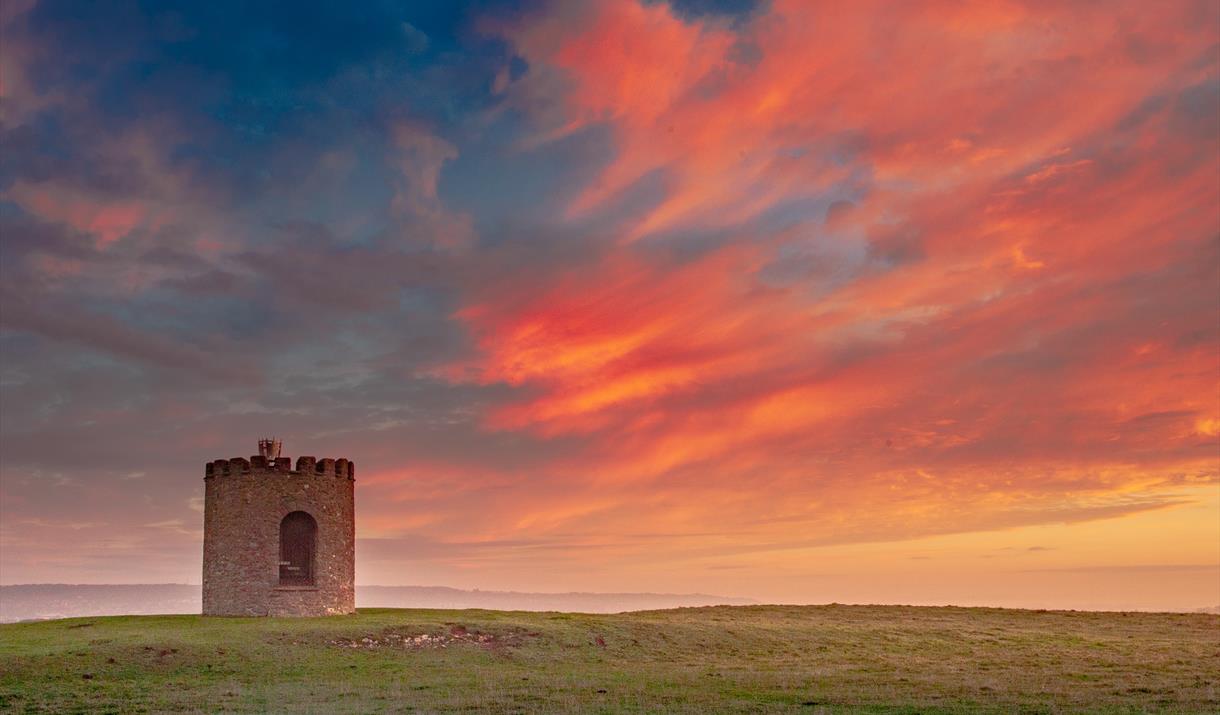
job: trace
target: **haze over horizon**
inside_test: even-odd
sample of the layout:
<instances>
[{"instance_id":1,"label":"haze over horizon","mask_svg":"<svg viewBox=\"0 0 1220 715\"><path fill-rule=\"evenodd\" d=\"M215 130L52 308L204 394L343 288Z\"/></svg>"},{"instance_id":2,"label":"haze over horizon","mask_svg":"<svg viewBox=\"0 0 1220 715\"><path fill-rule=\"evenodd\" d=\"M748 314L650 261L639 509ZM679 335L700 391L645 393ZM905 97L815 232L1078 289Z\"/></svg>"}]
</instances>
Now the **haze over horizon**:
<instances>
[{"instance_id":1,"label":"haze over horizon","mask_svg":"<svg viewBox=\"0 0 1220 715\"><path fill-rule=\"evenodd\" d=\"M253 454L258 436L282 437L286 456L348 457L356 462L357 583L532 592L703 593L789 603L947 603L1045 608L1191 610L1220 605L1220 4L1204 1L808 3L791 0L525 0L457 3L85 3L9 0L0 18L0 583L198 583L201 566L203 463Z\"/></svg>"}]
</instances>

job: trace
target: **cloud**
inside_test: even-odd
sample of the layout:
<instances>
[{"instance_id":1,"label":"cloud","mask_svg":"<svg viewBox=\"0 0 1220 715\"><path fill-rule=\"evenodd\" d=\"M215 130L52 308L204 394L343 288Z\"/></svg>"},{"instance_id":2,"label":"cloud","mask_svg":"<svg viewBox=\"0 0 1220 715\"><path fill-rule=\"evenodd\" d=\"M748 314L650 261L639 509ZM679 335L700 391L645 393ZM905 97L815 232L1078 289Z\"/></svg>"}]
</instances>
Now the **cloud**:
<instances>
[{"instance_id":1,"label":"cloud","mask_svg":"<svg viewBox=\"0 0 1220 715\"><path fill-rule=\"evenodd\" d=\"M468 217L449 211L438 198L438 179L445 163L457 157L457 151L452 145L421 127L404 122L392 128L393 141L397 154L398 181L396 193L392 201L392 210L406 221L403 230L409 240L422 240L449 251L468 248L474 240L472 223Z\"/></svg>"},{"instance_id":2,"label":"cloud","mask_svg":"<svg viewBox=\"0 0 1220 715\"><path fill-rule=\"evenodd\" d=\"M773 558L777 574L799 571L808 550L992 530L1131 519L1190 506L1194 488L1218 481L1215 287L1220 278L1216 10L1205 3L885 4L588 2L493 9L382 8L363 18L336 7L305 7L287 24L271 9L112 12L95 18L49 1L6 8L0 199L4 516L109 525L116 553L152 554L163 571L193 544L201 462L244 449L247 437L275 430L293 450L350 455L360 463L361 543L383 574L408 561L433 577L584 573L594 552L603 576L727 573L726 561ZM40 545L8 530L3 545L32 574ZM63 498L68 485L84 484L98 519ZM145 531L174 535L162 552Z\"/></svg>"},{"instance_id":3,"label":"cloud","mask_svg":"<svg viewBox=\"0 0 1220 715\"><path fill-rule=\"evenodd\" d=\"M1101 19L1085 6L1063 6L1057 32L1033 9L1014 4L1005 12L935 7L879 18L874 7L859 3L827 23L811 5L779 3L737 30L675 16L664 6L603 3L503 29L536 74L512 89L534 99L546 91L568 109L560 119L544 104L536 118L545 137L605 125L616 139L617 153L569 207L566 221L578 222L654 171L666 173L661 204L621 219L620 242L536 282L495 281L474 290L456 316L469 325L483 356L448 366L450 380L513 385L519 397L485 415L485 428L587 438L588 453L560 466L602 486L641 484L636 500L699 474L700 518L721 522L713 494L752 503L757 522L767 513L748 494L780 494L796 513L826 516L823 496L869 504L874 527L889 516L893 534L970 513L1001 524L1017 514L1044 520L1100 518L1112 508L1088 505L1093 496L1145 487L1184 475L1215 481L1218 464L1193 425L1218 407L1208 395L1210 349L1178 349L1182 335L1216 334L1205 305L1213 285L1216 176L1211 162L1181 163L1198 152L1174 133L1165 110L1155 112L1138 128L1123 127L1123 118L1152 95L1184 91L1217 67L1177 71L1206 53L1213 38L1201 30L1184 43L1153 43L1177 22L1132 3ZM836 191L848 191L824 225L776 225L769 212ZM807 245L829 266L805 279L763 280L771 257ZM1130 22L1156 52L1135 56L1108 28ZM756 62L737 64L731 50L742 39L761 49ZM689 253L664 244L687 235L716 237ZM870 75L868 83L828 72L835 67Z\"/></svg>"},{"instance_id":4,"label":"cloud","mask_svg":"<svg viewBox=\"0 0 1220 715\"><path fill-rule=\"evenodd\" d=\"M1126 574L1200 571L1205 572L1220 572L1220 567L1214 564L1141 564L1135 565L1076 567L1057 569L1032 569L1028 572L1077 573L1115 573Z\"/></svg>"},{"instance_id":5,"label":"cloud","mask_svg":"<svg viewBox=\"0 0 1220 715\"><path fill-rule=\"evenodd\" d=\"M65 305L38 305L17 291L3 290L0 294L6 307L0 327L41 335L56 340L72 342L171 369L191 370L216 379L239 384L257 380L257 374L239 358L219 362L199 348L180 344L135 330L101 315L94 314Z\"/></svg>"}]
</instances>

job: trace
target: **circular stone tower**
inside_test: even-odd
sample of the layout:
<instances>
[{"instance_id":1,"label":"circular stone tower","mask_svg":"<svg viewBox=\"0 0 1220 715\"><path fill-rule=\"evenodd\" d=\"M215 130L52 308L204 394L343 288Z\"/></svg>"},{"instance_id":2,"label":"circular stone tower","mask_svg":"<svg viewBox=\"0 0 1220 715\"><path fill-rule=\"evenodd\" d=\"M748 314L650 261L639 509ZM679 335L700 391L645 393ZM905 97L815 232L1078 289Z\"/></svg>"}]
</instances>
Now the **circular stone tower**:
<instances>
[{"instance_id":1,"label":"circular stone tower","mask_svg":"<svg viewBox=\"0 0 1220 715\"><path fill-rule=\"evenodd\" d=\"M204 549L202 598L204 615L243 616L315 616L354 613L354 464L346 459L298 458L294 470L290 458L280 456L279 440L259 440L260 453L250 458L218 459L205 465Z\"/></svg>"}]
</instances>

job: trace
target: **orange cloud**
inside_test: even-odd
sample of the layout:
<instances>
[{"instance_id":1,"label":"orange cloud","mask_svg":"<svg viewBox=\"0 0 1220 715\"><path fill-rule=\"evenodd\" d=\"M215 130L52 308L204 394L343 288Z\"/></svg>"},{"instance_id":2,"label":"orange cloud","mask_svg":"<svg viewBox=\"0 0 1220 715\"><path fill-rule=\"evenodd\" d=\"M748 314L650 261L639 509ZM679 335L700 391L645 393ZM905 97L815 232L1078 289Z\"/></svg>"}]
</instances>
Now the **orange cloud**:
<instances>
[{"instance_id":1,"label":"orange cloud","mask_svg":"<svg viewBox=\"0 0 1220 715\"><path fill-rule=\"evenodd\" d=\"M505 92L554 99L535 114L544 137L598 125L609 129L617 150L593 181L571 200L565 220L574 227L592 213L618 211L619 241L588 261L523 284L507 278L474 288L456 315L474 335L481 356L442 368L449 380L511 385L513 397L483 415L486 430L577 442L571 452L540 467L549 478L575 474L582 487L513 505L526 513L502 532L623 533L642 524L728 533L754 546L903 536L1094 518L1175 503L1165 490L1220 479L1216 441L1215 233L1220 223L1215 136L1174 129L1195 120L1181 98L1216 75L1213 32L1189 21L1191 6L1029 6L1023 3L830 6L780 0L740 29L679 19L664 4L602 3L503 31L531 64L531 75ZM663 193L652 207L631 213L613 199L654 171L664 172ZM846 193L851 203L780 228L762 219L777 206L825 206ZM666 237L714 234L699 249L671 249Z\"/></svg>"},{"instance_id":2,"label":"orange cloud","mask_svg":"<svg viewBox=\"0 0 1220 715\"><path fill-rule=\"evenodd\" d=\"M717 24L688 24L672 14L666 4L602 3L505 30L525 57L557 71L566 79L564 131L608 122L619 145L617 156L570 206L574 216L593 210L651 172L664 171L669 191L662 204L638 218L625 238L632 240L685 223L742 221L784 200L815 195L837 177L843 151L866 156L873 174L884 183L933 182L943 190L981 176L1000 176L1052 156L1075 139L1111 122L1163 82L1165 68L1185 66L1207 50L1208 32L1183 33L1192 11L1188 4L1163 9L1133 2L1104 8L1075 4L1026 8L1024 3L1000 3L967 10L956 3L881 4L870 2L829 5L779 0L740 36ZM534 97L539 80L526 80L518 90Z\"/></svg>"}]
</instances>

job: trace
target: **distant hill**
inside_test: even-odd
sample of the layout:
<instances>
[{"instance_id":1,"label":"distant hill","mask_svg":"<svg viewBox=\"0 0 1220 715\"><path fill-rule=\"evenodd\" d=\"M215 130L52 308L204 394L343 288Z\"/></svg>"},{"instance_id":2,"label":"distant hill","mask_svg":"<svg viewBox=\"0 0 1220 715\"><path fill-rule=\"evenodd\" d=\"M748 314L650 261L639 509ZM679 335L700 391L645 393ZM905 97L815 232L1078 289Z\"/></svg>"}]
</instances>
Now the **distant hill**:
<instances>
[{"instance_id":1,"label":"distant hill","mask_svg":"<svg viewBox=\"0 0 1220 715\"><path fill-rule=\"evenodd\" d=\"M617 612L717 605L752 605L758 602L750 599L701 594L601 593L569 592L565 593L542 593L499 591L464 590L444 587L397 586L357 586L357 607L424 608L443 608L447 609L480 608L501 610L556 611L591 613L613 613Z\"/></svg>"},{"instance_id":2,"label":"distant hill","mask_svg":"<svg viewBox=\"0 0 1220 715\"><path fill-rule=\"evenodd\" d=\"M0 623L81 616L122 615L186 614L201 612L201 586L179 584L81 585L77 584L30 584L22 585L0 586Z\"/></svg>"},{"instance_id":3,"label":"distant hill","mask_svg":"<svg viewBox=\"0 0 1220 715\"><path fill-rule=\"evenodd\" d=\"M600 613L715 605L751 605L756 601L703 594L601 593L539 593L466 590L444 587L406 586L357 586L357 607L484 609ZM201 586L184 584L87 585L72 584L0 585L0 622L10 622L84 616L174 614L200 613L201 608Z\"/></svg>"}]
</instances>

